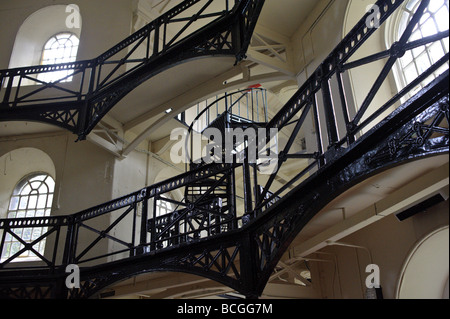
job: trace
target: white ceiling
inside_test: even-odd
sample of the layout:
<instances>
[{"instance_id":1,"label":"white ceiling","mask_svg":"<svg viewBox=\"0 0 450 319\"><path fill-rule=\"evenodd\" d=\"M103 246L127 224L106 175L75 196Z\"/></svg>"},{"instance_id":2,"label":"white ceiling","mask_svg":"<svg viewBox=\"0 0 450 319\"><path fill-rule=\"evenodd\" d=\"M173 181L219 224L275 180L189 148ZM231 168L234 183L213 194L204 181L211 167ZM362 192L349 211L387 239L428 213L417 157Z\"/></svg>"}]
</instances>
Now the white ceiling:
<instances>
[{"instance_id":1,"label":"white ceiling","mask_svg":"<svg viewBox=\"0 0 450 319\"><path fill-rule=\"evenodd\" d=\"M260 24L266 27L270 27L270 29L280 34L291 38L297 29L298 30L319 1L315 0L266 0L259 20Z\"/></svg>"}]
</instances>

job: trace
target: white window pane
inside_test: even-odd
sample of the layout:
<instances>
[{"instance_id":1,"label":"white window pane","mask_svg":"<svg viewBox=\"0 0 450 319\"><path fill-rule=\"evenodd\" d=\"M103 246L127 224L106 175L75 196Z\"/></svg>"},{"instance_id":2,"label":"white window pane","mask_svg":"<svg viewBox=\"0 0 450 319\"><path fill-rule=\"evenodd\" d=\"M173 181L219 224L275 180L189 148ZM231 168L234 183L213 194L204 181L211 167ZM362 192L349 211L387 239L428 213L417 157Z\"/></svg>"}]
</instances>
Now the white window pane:
<instances>
[{"instance_id":1,"label":"white window pane","mask_svg":"<svg viewBox=\"0 0 450 319\"><path fill-rule=\"evenodd\" d=\"M445 31L449 29L449 13L446 7L444 7L436 14L435 18L437 22L439 31Z\"/></svg>"},{"instance_id":2,"label":"white window pane","mask_svg":"<svg viewBox=\"0 0 450 319\"><path fill-rule=\"evenodd\" d=\"M32 232L32 229L31 228L28 228L24 229L24 230L21 238L25 241L30 241Z\"/></svg>"},{"instance_id":3,"label":"white window pane","mask_svg":"<svg viewBox=\"0 0 450 319\"><path fill-rule=\"evenodd\" d=\"M41 185L41 182L39 181L34 181L30 183L31 189L34 190L38 190Z\"/></svg>"},{"instance_id":4,"label":"white window pane","mask_svg":"<svg viewBox=\"0 0 450 319\"><path fill-rule=\"evenodd\" d=\"M445 52L448 53L449 51L449 38L445 38L444 40L443 38L442 44L443 42Z\"/></svg>"},{"instance_id":5,"label":"white window pane","mask_svg":"<svg viewBox=\"0 0 450 319\"><path fill-rule=\"evenodd\" d=\"M444 4L444 0L434 0L430 1L430 6L429 4L428 10L433 13L437 12L442 6Z\"/></svg>"},{"instance_id":6,"label":"white window pane","mask_svg":"<svg viewBox=\"0 0 450 319\"><path fill-rule=\"evenodd\" d=\"M47 200L47 204L46 208L47 207L51 208L52 206L53 199L53 195L49 195Z\"/></svg>"},{"instance_id":7,"label":"white window pane","mask_svg":"<svg viewBox=\"0 0 450 319\"><path fill-rule=\"evenodd\" d=\"M21 244L19 242L15 242L13 243L12 243L11 247L10 256L11 256L17 253L21 248Z\"/></svg>"},{"instance_id":8,"label":"white window pane","mask_svg":"<svg viewBox=\"0 0 450 319\"><path fill-rule=\"evenodd\" d=\"M424 53L425 54L420 55L416 60L418 70L420 74L427 70L431 65L431 64L429 60L428 55Z\"/></svg>"},{"instance_id":9,"label":"white window pane","mask_svg":"<svg viewBox=\"0 0 450 319\"><path fill-rule=\"evenodd\" d=\"M43 193L48 193L49 191L48 187L46 183L42 183L39 188L38 191L40 191L38 192L42 194Z\"/></svg>"},{"instance_id":10,"label":"white window pane","mask_svg":"<svg viewBox=\"0 0 450 319\"><path fill-rule=\"evenodd\" d=\"M53 38L49 40L46 44L44 48L44 49L48 51L51 50L55 43L55 39Z\"/></svg>"},{"instance_id":11,"label":"white window pane","mask_svg":"<svg viewBox=\"0 0 450 319\"><path fill-rule=\"evenodd\" d=\"M439 42L435 43L429 48L430 55L432 62L432 63L436 63L439 59L443 57L445 53L441 43Z\"/></svg>"},{"instance_id":12,"label":"white window pane","mask_svg":"<svg viewBox=\"0 0 450 319\"><path fill-rule=\"evenodd\" d=\"M36 217L44 217L45 215L45 211L43 210L37 210L35 216Z\"/></svg>"},{"instance_id":13,"label":"white window pane","mask_svg":"<svg viewBox=\"0 0 450 319\"><path fill-rule=\"evenodd\" d=\"M404 72L406 80L408 84L412 82L418 75L414 65L411 66L406 68L405 68Z\"/></svg>"},{"instance_id":14,"label":"white window pane","mask_svg":"<svg viewBox=\"0 0 450 319\"><path fill-rule=\"evenodd\" d=\"M35 217L36 211L34 210L29 210L26 212L26 216L24 217L30 218Z\"/></svg>"},{"instance_id":15,"label":"white window pane","mask_svg":"<svg viewBox=\"0 0 450 319\"><path fill-rule=\"evenodd\" d=\"M402 65L405 66L409 65L413 60L413 57L411 51L406 51L404 56L401 59Z\"/></svg>"},{"instance_id":16,"label":"white window pane","mask_svg":"<svg viewBox=\"0 0 450 319\"><path fill-rule=\"evenodd\" d=\"M38 197L37 195L31 195L30 197L29 195L28 209L32 209L36 208L37 201Z\"/></svg>"},{"instance_id":17,"label":"white window pane","mask_svg":"<svg viewBox=\"0 0 450 319\"><path fill-rule=\"evenodd\" d=\"M27 208L28 200L28 196L23 196L22 198L21 196L19 207L19 209L25 209Z\"/></svg>"},{"instance_id":18,"label":"white window pane","mask_svg":"<svg viewBox=\"0 0 450 319\"><path fill-rule=\"evenodd\" d=\"M18 211L16 215L16 218L24 218L26 215L26 211Z\"/></svg>"},{"instance_id":19,"label":"white window pane","mask_svg":"<svg viewBox=\"0 0 450 319\"><path fill-rule=\"evenodd\" d=\"M8 258L9 256L10 258L11 243L7 243L4 248L2 252L2 257Z\"/></svg>"},{"instance_id":20,"label":"white window pane","mask_svg":"<svg viewBox=\"0 0 450 319\"><path fill-rule=\"evenodd\" d=\"M33 240L33 241L39 238L43 233L43 229L41 228L33 228L31 240Z\"/></svg>"},{"instance_id":21,"label":"white window pane","mask_svg":"<svg viewBox=\"0 0 450 319\"><path fill-rule=\"evenodd\" d=\"M41 209L46 208L47 200L47 195L40 195L38 199L37 206L38 209Z\"/></svg>"},{"instance_id":22,"label":"white window pane","mask_svg":"<svg viewBox=\"0 0 450 319\"><path fill-rule=\"evenodd\" d=\"M54 191L55 186L55 182L49 175L45 181L49 189L49 192L53 193Z\"/></svg>"},{"instance_id":23,"label":"white window pane","mask_svg":"<svg viewBox=\"0 0 450 319\"><path fill-rule=\"evenodd\" d=\"M9 210L14 210L14 211L18 209L19 203L19 197L15 196L13 196L10 201L10 205Z\"/></svg>"},{"instance_id":24,"label":"white window pane","mask_svg":"<svg viewBox=\"0 0 450 319\"><path fill-rule=\"evenodd\" d=\"M32 189L31 188L29 184L27 183L24 187L20 192L21 195L26 195L30 193Z\"/></svg>"},{"instance_id":25,"label":"white window pane","mask_svg":"<svg viewBox=\"0 0 450 319\"><path fill-rule=\"evenodd\" d=\"M430 18L423 24L421 28L423 36L425 37L433 35L437 33L436 25L435 24L434 20Z\"/></svg>"},{"instance_id":26,"label":"white window pane","mask_svg":"<svg viewBox=\"0 0 450 319\"><path fill-rule=\"evenodd\" d=\"M428 20L431 16L429 12L425 12L421 18L419 24L422 25Z\"/></svg>"}]
</instances>

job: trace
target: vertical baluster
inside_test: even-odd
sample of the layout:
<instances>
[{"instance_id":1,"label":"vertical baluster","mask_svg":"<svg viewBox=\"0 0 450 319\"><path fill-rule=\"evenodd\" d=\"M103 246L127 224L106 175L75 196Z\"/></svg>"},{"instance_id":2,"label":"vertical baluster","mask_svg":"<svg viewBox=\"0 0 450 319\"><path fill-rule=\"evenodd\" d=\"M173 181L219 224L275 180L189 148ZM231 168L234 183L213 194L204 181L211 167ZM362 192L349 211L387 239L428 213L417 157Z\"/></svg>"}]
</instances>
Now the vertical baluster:
<instances>
[{"instance_id":1,"label":"vertical baluster","mask_svg":"<svg viewBox=\"0 0 450 319\"><path fill-rule=\"evenodd\" d=\"M135 202L133 205L133 218L131 234L130 252L130 257L136 256L137 252L135 249L136 247L135 243L136 233L137 213L137 205L139 205Z\"/></svg>"},{"instance_id":2,"label":"vertical baluster","mask_svg":"<svg viewBox=\"0 0 450 319\"><path fill-rule=\"evenodd\" d=\"M167 20L167 16L165 16L164 18L163 25L164 23L163 39L163 46L162 50L164 53L166 49L167 33L167 26L168 22Z\"/></svg>"},{"instance_id":3,"label":"vertical baluster","mask_svg":"<svg viewBox=\"0 0 450 319\"><path fill-rule=\"evenodd\" d=\"M229 197L229 213L233 216L233 220L231 228L231 230L236 229L238 228L236 217L237 217L236 200L236 188L235 173L235 169L230 170L230 179L228 185L229 189L228 193Z\"/></svg>"},{"instance_id":4,"label":"vertical baluster","mask_svg":"<svg viewBox=\"0 0 450 319\"><path fill-rule=\"evenodd\" d=\"M3 253L5 241L6 235L8 228L6 224L8 223L5 220L4 224L4 228L2 228L2 238L0 244L0 260L1 258ZM1 264L0 267L1 269Z\"/></svg>"},{"instance_id":5,"label":"vertical baluster","mask_svg":"<svg viewBox=\"0 0 450 319\"><path fill-rule=\"evenodd\" d=\"M211 123L210 108L208 108L206 114L207 119L206 122L206 127L208 127ZM206 100L205 108L206 107L210 104L208 104L208 100Z\"/></svg>"},{"instance_id":6,"label":"vertical baluster","mask_svg":"<svg viewBox=\"0 0 450 319\"><path fill-rule=\"evenodd\" d=\"M60 241L60 235L61 225L57 225L56 228L57 228L56 232L56 236L54 245L52 257L51 261L52 265L51 264L52 269L55 269L56 267L56 260L58 248L58 245ZM1 256L1 251L3 250L0 250L0 254Z\"/></svg>"},{"instance_id":7,"label":"vertical baluster","mask_svg":"<svg viewBox=\"0 0 450 319\"><path fill-rule=\"evenodd\" d=\"M265 122L267 123L269 122L268 111L268 103L267 94L267 90L264 90L264 95L265 97L264 102L265 118Z\"/></svg>"},{"instance_id":8,"label":"vertical baluster","mask_svg":"<svg viewBox=\"0 0 450 319\"><path fill-rule=\"evenodd\" d=\"M246 147L246 142L248 142L248 137L244 137L244 152L243 175L243 182L244 194L245 210L245 214L249 214L252 210L252 197L251 184L250 171L248 147Z\"/></svg>"},{"instance_id":9,"label":"vertical baluster","mask_svg":"<svg viewBox=\"0 0 450 319\"><path fill-rule=\"evenodd\" d=\"M319 114L317 101L315 95L312 99L313 107L314 120L316 135L316 139L317 143L318 153L320 157L318 160L318 168L322 167L324 163L322 155L323 155L322 136L320 123L319 118Z\"/></svg>"},{"instance_id":10,"label":"vertical baluster","mask_svg":"<svg viewBox=\"0 0 450 319\"><path fill-rule=\"evenodd\" d=\"M259 203L260 201L260 195L261 195L260 191L260 187L258 184L258 178L257 163L253 163L251 164L253 171L253 180L255 205L255 209L256 207L256 203ZM256 216L253 216L256 218L258 213L259 212L255 211ZM257 160L257 157L256 158Z\"/></svg>"},{"instance_id":11,"label":"vertical baluster","mask_svg":"<svg viewBox=\"0 0 450 319\"><path fill-rule=\"evenodd\" d=\"M156 56L158 54L159 50L159 45L160 29L161 21L160 19L156 19L154 25L154 32L155 32L154 36L153 51L152 56Z\"/></svg>"},{"instance_id":12,"label":"vertical baluster","mask_svg":"<svg viewBox=\"0 0 450 319\"><path fill-rule=\"evenodd\" d=\"M252 106L251 111L252 109L251 115L252 113L251 120L254 121L254 98L253 89L251 92L251 102Z\"/></svg>"},{"instance_id":13,"label":"vertical baluster","mask_svg":"<svg viewBox=\"0 0 450 319\"><path fill-rule=\"evenodd\" d=\"M259 113L259 90L256 90L256 99L257 115L257 122L260 122Z\"/></svg>"},{"instance_id":14,"label":"vertical baluster","mask_svg":"<svg viewBox=\"0 0 450 319\"><path fill-rule=\"evenodd\" d=\"M148 60L150 57L150 48L151 30L150 25L148 25L147 28L147 34L146 38L147 38L146 54L145 58Z\"/></svg>"},{"instance_id":15,"label":"vertical baluster","mask_svg":"<svg viewBox=\"0 0 450 319\"><path fill-rule=\"evenodd\" d=\"M80 101L82 100L83 90L84 83L86 74L86 70L87 68L85 63L82 67L83 69L81 76L80 87L78 96L77 100Z\"/></svg>"},{"instance_id":16,"label":"vertical baluster","mask_svg":"<svg viewBox=\"0 0 450 319\"><path fill-rule=\"evenodd\" d=\"M151 232L151 246L150 244L151 251L155 251L156 249L156 218L157 218L156 214L156 210L158 197L154 197L153 202L153 218L149 221L151 222L150 226Z\"/></svg>"},{"instance_id":17,"label":"vertical baluster","mask_svg":"<svg viewBox=\"0 0 450 319\"><path fill-rule=\"evenodd\" d=\"M23 75L19 75L19 79L16 89L16 91L13 102L11 107L14 108L17 106L17 102L19 97L19 93L21 86L23 77L21 76Z\"/></svg>"},{"instance_id":18,"label":"vertical baluster","mask_svg":"<svg viewBox=\"0 0 450 319\"><path fill-rule=\"evenodd\" d=\"M99 64L98 69L98 73L97 80L95 88L98 89L100 88L101 75L102 71L103 64Z\"/></svg>"},{"instance_id":19,"label":"vertical baluster","mask_svg":"<svg viewBox=\"0 0 450 319\"><path fill-rule=\"evenodd\" d=\"M9 102L14 78L15 76L11 71L7 78L7 84L3 100L3 105L6 107L8 107Z\"/></svg>"},{"instance_id":20,"label":"vertical baluster","mask_svg":"<svg viewBox=\"0 0 450 319\"><path fill-rule=\"evenodd\" d=\"M325 117L328 135L329 147L332 147L338 141L338 137L336 121L333 102L332 99L331 92L329 84L329 78L323 78L321 82L321 87L324 107Z\"/></svg>"},{"instance_id":21,"label":"vertical baluster","mask_svg":"<svg viewBox=\"0 0 450 319\"><path fill-rule=\"evenodd\" d=\"M146 243L147 245L148 219L148 200L149 200L146 196L142 202L141 221L140 244L142 248L141 249L141 253L144 253L146 249L145 250Z\"/></svg>"},{"instance_id":22,"label":"vertical baluster","mask_svg":"<svg viewBox=\"0 0 450 319\"><path fill-rule=\"evenodd\" d=\"M219 106L218 97L216 94L216 119L219 115Z\"/></svg>"},{"instance_id":23,"label":"vertical baluster","mask_svg":"<svg viewBox=\"0 0 450 319\"><path fill-rule=\"evenodd\" d=\"M343 76L342 72L339 71L336 73L338 85L343 115L345 123L347 130L347 141L349 145L355 142L355 137L353 133L352 135L349 116L348 108L348 104L343 84Z\"/></svg>"},{"instance_id":24,"label":"vertical baluster","mask_svg":"<svg viewBox=\"0 0 450 319\"><path fill-rule=\"evenodd\" d=\"M68 217L67 220L67 231L65 244L63 258L63 262L62 260L63 265L67 265L71 264L75 261L76 253L78 225L77 224L72 217Z\"/></svg>"}]
</instances>

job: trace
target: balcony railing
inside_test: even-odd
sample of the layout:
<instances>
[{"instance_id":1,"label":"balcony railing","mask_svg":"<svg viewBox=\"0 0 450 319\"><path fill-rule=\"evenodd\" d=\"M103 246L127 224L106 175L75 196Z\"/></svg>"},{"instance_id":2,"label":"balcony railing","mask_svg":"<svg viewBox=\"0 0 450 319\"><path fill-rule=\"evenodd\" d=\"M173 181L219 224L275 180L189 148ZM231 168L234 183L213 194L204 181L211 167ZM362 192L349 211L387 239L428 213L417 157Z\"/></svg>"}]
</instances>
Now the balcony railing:
<instances>
[{"instance_id":1,"label":"balcony railing","mask_svg":"<svg viewBox=\"0 0 450 319\"><path fill-rule=\"evenodd\" d=\"M277 114L264 126L267 136L257 136L258 144L266 150L270 129L276 129L288 136L279 148L281 152L271 155L275 167L270 174L262 176L264 162L250 163L247 156L241 161L205 164L168 180L70 216L0 220L1 241L0 252L4 249L5 235L14 236L23 246L21 250L0 264L0 277L2 271L32 267L50 270L69 264L91 266L144 255L152 256L188 245L207 242L220 246L214 239L225 234L236 235L246 231L251 224L275 216L276 226L266 226L274 232L267 231L257 235L256 244L260 248L259 263L260 271L268 265L275 245L268 238L285 238L277 235L289 227L288 222L297 216L294 210L290 219L276 217L289 213L278 209L289 201L295 203L302 198L292 198L292 191L313 180L323 171L332 172L335 166L343 169L350 164L370 170L380 161L391 162L402 152L407 153L411 145L428 150L431 155L448 151L449 134L448 89L448 69L417 94L393 111L386 112L419 83L449 61L448 53L385 103L367 113L372 100L389 71L402 52L448 38L448 31L418 40L408 41L430 1L423 0L400 40L386 51L349 62L350 58L376 30L367 26L368 13L325 60ZM387 59L368 95L351 117L343 77L349 70L383 58ZM30 266L13 262L26 250L37 253L32 247L45 238L47 242L46 252L39 263ZM402 5L403 1L380 0L375 4L381 9L379 18L381 25ZM14 235L15 228L46 228L41 237L31 242L26 242ZM298 139L304 128L315 128L315 142L300 151L296 150ZM166 216L155 216L156 206L162 201L169 203L173 209ZM363 163L353 153L364 151L371 152ZM345 130L338 130L336 113L345 121ZM184 199L172 199L171 194L175 191L184 194ZM237 175L243 178L238 186ZM392 132L386 128L393 123ZM233 256L227 255L229 260L236 260ZM402 128L402 135L396 133Z\"/></svg>"}]
</instances>

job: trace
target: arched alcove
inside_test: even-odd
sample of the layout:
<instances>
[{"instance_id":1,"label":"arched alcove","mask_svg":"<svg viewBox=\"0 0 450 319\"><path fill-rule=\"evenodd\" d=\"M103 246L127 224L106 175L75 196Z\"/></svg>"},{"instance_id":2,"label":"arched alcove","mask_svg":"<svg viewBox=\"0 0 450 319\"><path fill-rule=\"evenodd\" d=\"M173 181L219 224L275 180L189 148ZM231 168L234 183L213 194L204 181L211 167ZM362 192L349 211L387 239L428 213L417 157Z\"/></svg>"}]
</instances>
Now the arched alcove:
<instances>
[{"instance_id":1,"label":"arched alcove","mask_svg":"<svg viewBox=\"0 0 450 319\"><path fill-rule=\"evenodd\" d=\"M8 211L8 207L11 195L16 185L23 177L36 172L44 172L50 175L56 181L56 170L53 162L49 155L39 149L33 148L19 148L8 153L0 157L1 172L0 173L0 219L7 217L3 215Z\"/></svg>"},{"instance_id":2,"label":"arched alcove","mask_svg":"<svg viewBox=\"0 0 450 319\"><path fill-rule=\"evenodd\" d=\"M448 298L449 258L449 227L445 226L429 234L417 243L406 258L399 279L397 289L396 298L401 299L439 299Z\"/></svg>"},{"instance_id":3,"label":"arched alcove","mask_svg":"<svg viewBox=\"0 0 450 319\"><path fill-rule=\"evenodd\" d=\"M10 69L14 68L32 66L41 64L42 55L44 46L49 39L59 33L70 33L76 35L79 39L81 35L82 20L77 7L64 5L53 5L41 9L30 15L23 23L17 33L9 65ZM76 24L70 16L75 14L77 15ZM22 85L36 84L32 81L29 83L22 82Z\"/></svg>"}]
</instances>

